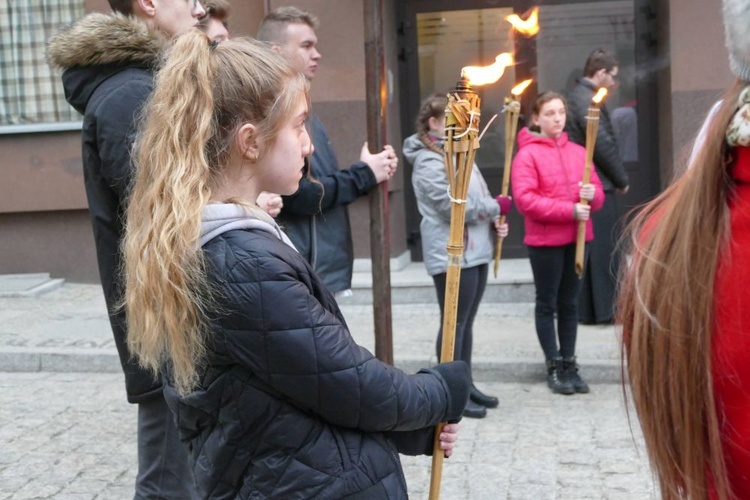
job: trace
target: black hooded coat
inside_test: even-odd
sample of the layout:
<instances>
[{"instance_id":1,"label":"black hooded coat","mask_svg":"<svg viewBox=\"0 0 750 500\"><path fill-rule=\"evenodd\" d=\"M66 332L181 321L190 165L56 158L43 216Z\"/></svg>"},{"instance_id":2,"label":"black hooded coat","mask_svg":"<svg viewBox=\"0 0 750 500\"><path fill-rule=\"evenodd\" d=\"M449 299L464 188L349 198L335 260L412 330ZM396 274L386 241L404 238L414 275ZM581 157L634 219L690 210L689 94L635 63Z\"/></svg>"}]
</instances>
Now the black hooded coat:
<instances>
[{"instance_id":1,"label":"black hooded coat","mask_svg":"<svg viewBox=\"0 0 750 500\"><path fill-rule=\"evenodd\" d=\"M150 373L140 368L127 349L124 313L114 311L122 293L122 285L118 275L121 265L120 243L123 233L124 204L132 174L131 155L140 110L153 90L153 71L167 42L164 37L141 21L120 15L92 13L50 39L48 53L51 65L63 70L63 83L67 101L83 116L82 153L85 186L96 247L99 271L114 337L125 376L128 401L137 403L148 397L161 393L162 383Z\"/></svg>"}]
</instances>

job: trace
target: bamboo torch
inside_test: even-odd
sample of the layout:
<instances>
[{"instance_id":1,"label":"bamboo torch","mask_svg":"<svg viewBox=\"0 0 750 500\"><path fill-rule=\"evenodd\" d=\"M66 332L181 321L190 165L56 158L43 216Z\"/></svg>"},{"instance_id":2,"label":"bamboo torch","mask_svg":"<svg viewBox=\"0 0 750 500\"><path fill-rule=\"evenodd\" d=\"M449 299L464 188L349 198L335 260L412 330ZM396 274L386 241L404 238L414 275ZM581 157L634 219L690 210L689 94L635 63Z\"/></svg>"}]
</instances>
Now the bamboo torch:
<instances>
[{"instance_id":1,"label":"bamboo torch","mask_svg":"<svg viewBox=\"0 0 750 500\"><path fill-rule=\"evenodd\" d=\"M448 93L446 111L446 139L444 144L445 166L448 179L451 204L450 233L446 248L448 258L440 362L453 361L461 263L463 248L466 201L476 150L479 146L478 137L480 113L480 98L472 89L468 79L462 73L462 77L454 90ZM444 454L439 445L439 436L445 424L441 423L436 426L433 449L432 467L429 500L439 499Z\"/></svg>"},{"instance_id":2,"label":"bamboo torch","mask_svg":"<svg viewBox=\"0 0 750 500\"><path fill-rule=\"evenodd\" d=\"M515 86L511 91L511 96L505 98L504 104L505 120L505 159L501 192L501 196L508 196L511 170L512 156L517 129L520 110L520 103L518 99L523 92L531 83L533 79L528 79ZM497 236L494 257L494 277L497 277L502 250L502 245L504 238ZM502 214L499 223L504 224L506 220L506 215Z\"/></svg>"},{"instance_id":3,"label":"bamboo torch","mask_svg":"<svg viewBox=\"0 0 750 500\"><path fill-rule=\"evenodd\" d=\"M586 140L585 146L586 150L584 170L582 180L582 184L589 184L590 180L593 157L599 123L600 107L602 101L607 93L606 88L600 88L594 96L588 109L587 119ZM576 244L576 249L575 266L577 274L580 280L583 276L584 262L584 256L586 229L586 221L581 220L578 224L578 228ZM588 200L580 200L580 204L587 205Z\"/></svg>"}]
</instances>

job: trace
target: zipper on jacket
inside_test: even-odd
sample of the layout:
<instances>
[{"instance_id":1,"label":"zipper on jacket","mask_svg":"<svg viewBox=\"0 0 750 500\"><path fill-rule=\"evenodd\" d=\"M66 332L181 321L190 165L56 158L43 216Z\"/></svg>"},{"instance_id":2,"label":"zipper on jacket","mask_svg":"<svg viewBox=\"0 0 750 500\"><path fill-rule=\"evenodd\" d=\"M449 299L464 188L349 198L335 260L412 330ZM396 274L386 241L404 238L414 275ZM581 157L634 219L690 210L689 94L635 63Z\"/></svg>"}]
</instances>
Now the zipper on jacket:
<instances>
[{"instance_id":1,"label":"zipper on jacket","mask_svg":"<svg viewBox=\"0 0 750 500\"><path fill-rule=\"evenodd\" d=\"M401 464L398 458L397 453L394 446L388 437L385 437L385 439L397 470L400 481L404 491L408 494L408 490L406 481Z\"/></svg>"},{"instance_id":2,"label":"zipper on jacket","mask_svg":"<svg viewBox=\"0 0 750 500\"><path fill-rule=\"evenodd\" d=\"M312 268L316 273L318 272L317 265L317 238L316 215L312 215L311 220L310 226L311 234L311 261L310 263Z\"/></svg>"}]
</instances>

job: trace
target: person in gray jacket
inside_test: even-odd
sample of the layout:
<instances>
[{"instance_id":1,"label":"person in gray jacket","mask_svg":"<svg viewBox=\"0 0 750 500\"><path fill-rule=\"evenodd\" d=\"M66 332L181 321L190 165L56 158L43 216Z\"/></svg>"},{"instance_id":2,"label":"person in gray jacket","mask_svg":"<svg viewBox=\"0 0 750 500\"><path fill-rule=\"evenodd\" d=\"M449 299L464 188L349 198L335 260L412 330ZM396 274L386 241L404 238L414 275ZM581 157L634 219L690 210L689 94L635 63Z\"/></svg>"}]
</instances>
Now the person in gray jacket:
<instances>
[{"instance_id":1,"label":"person in gray jacket","mask_svg":"<svg viewBox=\"0 0 750 500\"><path fill-rule=\"evenodd\" d=\"M420 226L424 263L428 273L433 278L441 311L441 326L445 296L447 265L446 245L449 237L451 204L448 192L448 180L444 168L443 145L446 99L445 94L434 94L423 102L416 120L416 133L404 140L403 151L404 157L413 165L412 182L422 220ZM493 259L496 235L508 236L508 224L500 224L500 215L509 213L511 203L508 197L493 198L476 164L474 164L467 197L464 239L464 251L462 256L455 343L455 358L465 362L471 367L473 337L472 332L473 322L487 282L489 262ZM464 417L481 418L486 415L486 408L495 408L498 404L497 398L483 393L472 384L469 402L464 412ZM442 326L437 336L437 352L439 357L442 343Z\"/></svg>"}]
</instances>

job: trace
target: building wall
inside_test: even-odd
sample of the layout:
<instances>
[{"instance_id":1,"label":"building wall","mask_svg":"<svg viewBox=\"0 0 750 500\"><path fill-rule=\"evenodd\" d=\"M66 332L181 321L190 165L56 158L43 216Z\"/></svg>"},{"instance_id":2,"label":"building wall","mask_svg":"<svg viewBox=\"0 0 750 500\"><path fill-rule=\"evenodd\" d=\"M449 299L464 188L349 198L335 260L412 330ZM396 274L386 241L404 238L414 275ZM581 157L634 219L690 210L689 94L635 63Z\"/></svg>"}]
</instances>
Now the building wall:
<instances>
[{"instance_id":1,"label":"building wall","mask_svg":"<svg viewBox=\"0 0 750 500\"><path fill-rule=\"evenodd\" d=\"M80 132L65 132L0 135L0 226L0 274L44 272L73 281L98 282L98 271L83 182L80 149ZM367 135L366 126L365 75L362 3L348 0L295 1L296 6L311 11L320 17L320 50L324 57L312 91L313 108L327 126L342 167L358 160L361 146ZM264 0L232 0L232 13L229 23L232 36L254 36L267 6L272 9L289 3ZM402 195L402 179L400 175L390 184L391 255L395 257L406 251ZM356 258L369 258L369 210L367 200L362 198L350 207ZM388 140L395 145L400 145L396 89L391 86L388 107ZM386 50L389 67L395 68L395 21L391 5L386 7ZM108 0L87 0L86 11L109 12Z\"/></svg>"},{"instance_id":2,"label":"building wall","mask_svg":"<svg viewBox=\"0 0 750 500\"><path fill-rule=\"evenodd\" d=\"M734 80L729 68L727 54L725 49L720 0L661 0L659 8L667 11L668 29L666 48L663 47L663 54L670 62L668 74L662 78L660 94L670 100L660 111L663 122L659 125L663 135L671 137L663 143L672 145L661 150L663 168L673 167L673 171L679 175L684 169L686 160L696 134L714 102ZM664 183L668 183L673 177L672 172L666 172L662 177Z\"/></svg>"}]
</instances>

